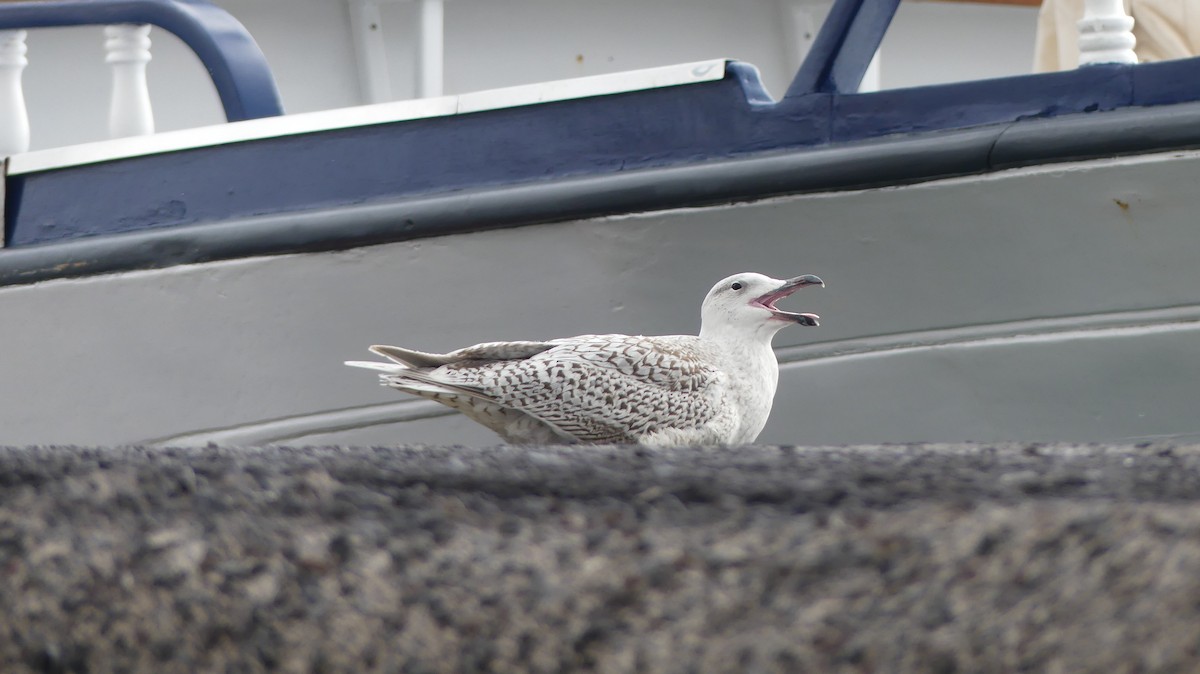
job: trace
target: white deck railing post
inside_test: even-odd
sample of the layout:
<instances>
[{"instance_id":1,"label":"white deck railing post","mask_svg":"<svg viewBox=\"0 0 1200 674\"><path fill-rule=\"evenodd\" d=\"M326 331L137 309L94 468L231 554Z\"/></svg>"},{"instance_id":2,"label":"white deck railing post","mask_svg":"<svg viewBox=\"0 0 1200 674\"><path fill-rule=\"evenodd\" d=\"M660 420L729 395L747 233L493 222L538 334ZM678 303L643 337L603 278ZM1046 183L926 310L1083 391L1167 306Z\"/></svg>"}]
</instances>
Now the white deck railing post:
<instances>
[{"instance_id":1,"label":"white deck railing post","mask_svg":"<svg viewBox=\"0 0 1200 674\"><path fill-rule=\"evenodd\" d=\"M2 30L0 34L0 157L24 152L29 149L30 139L29 120L22 88L22 72L27 64L25 39L27 32L23 30Z\"/></svg>"},{"instance_id":2,"label":"white deck railing post","mask_svg":"<svg viewBox=\"0 0 1200 674\"><path fill-rule=\"evenodd\" d=\"M110 25L105 28L107 61L112 67L112 89L109 120L110 137L116 138L152 134L154 130L154 123L146 77L146 67L151 58L149 33L150 25Z\"/></svg>"},{"instance_id":3,"label":"white deck railing post","mask_svg":"<svg viewBox=\"0 0 1200 674\"><path fill-rule=\"evenodd\" d=\"M444 8L442 0L418 0L420 20L417 79L417 94L420 98L441 96L443 92L444 62Z\"/></svg>"},{"instance_id":4,"label":"white deck railing post","mask_svg":"<svg viewBox=\"0 0 1200 674\"><path fill-rule=\"evenodd\" d=\"M364 103L381 103L393 100L382 16L379 0L351 0L350 13L352 33L356 49L360 87Z\"/></svg>"},{"instance_id":5,"label":"white deck railing post","mask_svg":"<svg viewBox=\"0 0 1200 674\"><path fill-rule=\"evenodd\" d=\"M881 86L881 50L877 49L864 74L858 90L859 93L866 93L879 91Z\"/></svg>"},{"instance_id":6,"label":"white deck railing post","mask_svg":"<svg viewBox=\"0 0 1200 674\"><path fill-rule=\"evenodd\" d=\"M1131 31L1135 20L1126 14L1122 0L1085 0L1084 17L1078 22L1080 57L1080 66L1105 63L1116 63L1135 64L1138 60L1133 49L1137 41Z\"/></svg>"}]
</instances>

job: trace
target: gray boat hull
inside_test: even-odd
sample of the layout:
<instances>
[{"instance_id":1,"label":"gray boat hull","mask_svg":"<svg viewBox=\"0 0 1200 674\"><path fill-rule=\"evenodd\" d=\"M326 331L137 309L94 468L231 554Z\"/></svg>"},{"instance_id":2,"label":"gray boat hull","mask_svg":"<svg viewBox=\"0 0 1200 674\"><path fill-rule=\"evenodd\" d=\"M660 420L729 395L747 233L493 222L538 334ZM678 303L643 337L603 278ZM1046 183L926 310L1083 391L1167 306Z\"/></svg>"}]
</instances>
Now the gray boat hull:
<instances>
[{"instance_id":1,"label":"gray boat hull","mask_svg":"<svg viewBox=\"0 0 1200 674\"><path fill-rule=\"evenodd\" d=\"M778 276L815 272L829 285L787 300L787 308L822 314L820 328L788 328L777 337L782 381L762 442L818 444L977 440L1121 441L1148 438L1200 438L1200 290L1198 196L1199 154L1179 152L1019 169L899 187L791 196L720 206L664 211L444 236L344 250L239 259L0 288L0 305L8 318L6 348L0 350L0 422L7 444L399 443L490 444L498 439L448 410L377 387L371 373L345 368L341 361L364 358L371 343L392 343L425 350L450 349L481 341L609 332L653 334L695 331L700 300L713 281L732 272L754 270Z\"/></svg>"}]
</instances>

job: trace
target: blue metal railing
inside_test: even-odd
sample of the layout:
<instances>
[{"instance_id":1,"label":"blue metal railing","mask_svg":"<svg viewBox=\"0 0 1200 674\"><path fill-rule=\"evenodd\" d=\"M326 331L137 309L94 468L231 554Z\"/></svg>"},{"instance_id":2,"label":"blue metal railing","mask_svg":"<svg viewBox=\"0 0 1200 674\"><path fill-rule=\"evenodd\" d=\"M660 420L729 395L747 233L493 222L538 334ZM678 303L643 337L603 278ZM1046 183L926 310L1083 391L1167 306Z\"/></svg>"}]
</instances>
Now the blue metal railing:
<instances>
[{"instance_id":1,"label":"blue metal railing","mask_svg":"<svg viewBox=\"0 0 1200 674\"><path fill-rule=\"evenodd\" d=\"M839 0L834 4L809 52L787 91L786 97L815 93L856 93L869 65L877 50L901 0Z\"/></svg>"},{"instance_id":2,"label":"blue metal railing","mask_svg":"<svg viewBox=\"0 0 1200 674\"><path fill-rule=\"evenodd\" d=\"M227 121L236 121L281 115L283 111L276 85L264 55L245 27L226 11L205 0L38 0L0 3L0 29L16 29L92 25L129 24L151 24L173 33L192 49L207 69L220 98Z\"/></svg>"}]
</instances>

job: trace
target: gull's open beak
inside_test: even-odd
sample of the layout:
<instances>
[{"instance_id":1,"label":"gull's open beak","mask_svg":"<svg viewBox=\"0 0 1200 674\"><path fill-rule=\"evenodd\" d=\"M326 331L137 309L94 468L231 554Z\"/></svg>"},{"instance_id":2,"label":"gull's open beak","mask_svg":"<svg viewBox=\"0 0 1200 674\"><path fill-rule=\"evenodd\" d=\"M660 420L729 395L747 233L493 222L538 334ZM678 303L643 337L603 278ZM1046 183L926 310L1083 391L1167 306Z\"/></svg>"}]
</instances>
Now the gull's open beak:
<instances>
[{"instance_id":1,"label":"gull's open beak","mask_svg":"<svg viewBox=\"0 0 1200 674\"><path fill-rule=\"evenodd\" d=\"M752 301L771 312L773 318L808 326L819 326L819 316L811 313L798 313L782 311L776 308L775 303L805 286L818 285L824 287L824 283L819 277L810 274L795 277L787 280L777 289Z\"/></svg>"}]
</instances>

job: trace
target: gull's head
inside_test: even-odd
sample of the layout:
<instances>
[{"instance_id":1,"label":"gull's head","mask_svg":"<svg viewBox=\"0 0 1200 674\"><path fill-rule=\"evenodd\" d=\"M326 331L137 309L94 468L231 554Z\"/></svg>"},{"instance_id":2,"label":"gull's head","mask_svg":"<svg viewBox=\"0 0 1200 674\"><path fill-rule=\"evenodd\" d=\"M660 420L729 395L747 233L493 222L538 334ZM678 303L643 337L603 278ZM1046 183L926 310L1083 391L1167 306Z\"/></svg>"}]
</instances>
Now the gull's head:
<instances>
[{"instance_id":1,"label":"gull's head","mask_svg":"<svg viewBox=\"0 0 1200 674\"><path fill-rule=\"evenodd\" d=\"M701 336L715 336L719 334L746 335L763 335L769 339L780 329L791 324L818 326L818 316L811 313L795 313L777 309L776 303L803 287L815 285L824 287L824 282L815 275L804 275L785 280L775 279L758 273L746 272L730 276L717 283L709 292L702 305L702 319Z\"/></svg>"}]
</instances>

